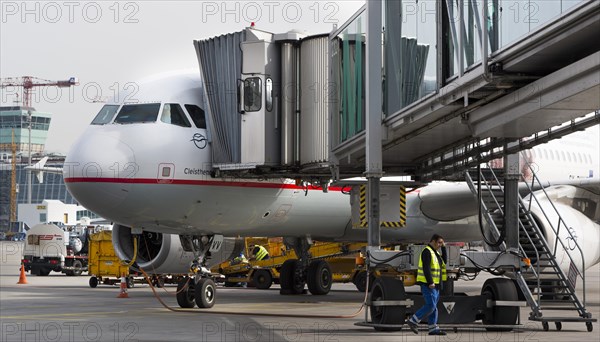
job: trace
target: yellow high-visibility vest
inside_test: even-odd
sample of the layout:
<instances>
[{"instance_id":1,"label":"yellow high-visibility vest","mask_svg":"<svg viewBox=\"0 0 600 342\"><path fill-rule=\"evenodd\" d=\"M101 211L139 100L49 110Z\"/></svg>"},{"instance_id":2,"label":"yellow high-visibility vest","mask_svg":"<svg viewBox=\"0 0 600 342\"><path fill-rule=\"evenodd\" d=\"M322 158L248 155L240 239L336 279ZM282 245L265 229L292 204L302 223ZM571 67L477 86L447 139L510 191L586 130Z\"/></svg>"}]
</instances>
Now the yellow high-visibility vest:
<instances>
[{"instance_id":1,"label":"yellow high-visibility vest","mask_svg":"<svg viewBox=\"0 0 600 342\"><path fill-rule=\"evenodd\" d=\"M427 245L425 249L430 251L431 257L431 272L432 278L435 284L440 284L440 273L441 275L441 281L446 281L447 279L446 266L443 260L441 265L439 264L437 256L438 254L431 246ZM427 284L427 280L424 274L422 258L419 256L418 272L416 281L421 282Z\"/></svg>"},{"instance_id":2,"label":"yellow high-visibility vest","mask_svg":"<svg viewBox=\"0 0 600 342\"><path fill-rule=\"evenodd\" d=\"M255 246L259 248L259 251L256 253L255 257L257 261L263 260L268 254L268 251L262 246Z\"/></svg>"}]
</instances>

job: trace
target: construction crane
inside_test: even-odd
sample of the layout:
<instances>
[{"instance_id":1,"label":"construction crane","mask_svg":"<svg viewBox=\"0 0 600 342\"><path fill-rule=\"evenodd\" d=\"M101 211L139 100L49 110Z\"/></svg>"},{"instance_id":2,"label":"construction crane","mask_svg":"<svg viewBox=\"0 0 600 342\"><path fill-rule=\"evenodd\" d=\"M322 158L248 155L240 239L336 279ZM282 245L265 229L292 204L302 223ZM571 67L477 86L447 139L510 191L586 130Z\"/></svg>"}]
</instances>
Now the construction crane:
<instances>
[{"instance_id":1,"label":"construction crane","mask_svg":"<svg viewBox=\"0 0 600 342\"><path fill-rule=\"evenodd\" d=\"M32 90L34 87L51 86L55 86L60 88L69 87L79 84L77 78L72 77L67 80L53 81L34 77L30 76L23 76L21 77L12 77L4 78L0 79L0 88L15 87L22 87L22 93L21 98L23 107L31 107L31 100Z\"/></svg>"}]
</instances>

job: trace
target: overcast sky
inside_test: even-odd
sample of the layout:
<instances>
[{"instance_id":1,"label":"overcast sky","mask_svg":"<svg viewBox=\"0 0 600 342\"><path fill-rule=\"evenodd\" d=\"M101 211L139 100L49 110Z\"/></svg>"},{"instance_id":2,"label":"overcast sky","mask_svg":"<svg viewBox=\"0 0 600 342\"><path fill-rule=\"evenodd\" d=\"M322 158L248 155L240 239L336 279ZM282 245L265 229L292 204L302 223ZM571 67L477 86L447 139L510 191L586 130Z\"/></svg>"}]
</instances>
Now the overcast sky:
<instances>
[{"instance_id":1,"label":"overcast sky","mask_svg":"<svg viewBox=\"0 0 600 342\"><path fill-rule=\"evenodd\" d=\"M142 1L2 1L0 24L0 77L16 77L28 75L51 80L61 80L76 76L81 84L73 89L38 88L32 104L37 110L53 114L46 151L67 153L71 144L91 121L102 104L90 102L98 95L106 97L125 87L128 82L135 82L150 75L167 71L199 68L192 41L231 32L239 31L254 21L258 28L277 33L295 29L315 33L330 32L334 23L341 25L365 3L358 0L336 1ZM13 105L15 89L4 88L0 95L2 105Z\"/></svg>"}]
</instances>

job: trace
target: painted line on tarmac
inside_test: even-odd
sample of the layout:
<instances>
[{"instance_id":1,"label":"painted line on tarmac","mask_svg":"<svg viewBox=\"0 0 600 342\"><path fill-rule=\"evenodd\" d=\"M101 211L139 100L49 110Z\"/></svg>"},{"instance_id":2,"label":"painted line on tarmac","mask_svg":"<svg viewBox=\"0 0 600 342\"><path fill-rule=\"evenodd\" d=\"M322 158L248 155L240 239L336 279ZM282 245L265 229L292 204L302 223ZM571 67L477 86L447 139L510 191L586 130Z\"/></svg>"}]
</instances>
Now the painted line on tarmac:
<instances>
[{"instance_id":1,"label":"painted line on tarmac","mask_svg":"<svg viewBox=\"0 0 600 342\"><path fill-rule=\"evenodd\" d=\"M0 316L0 319L4 320L5 319L42 319L46 317L73 317L90 316L109 315L118 314L131 313L125 309L121 311L105 312L87 312L69 313L59 314L55 313L47 314L27 315L7 316Z\"/></svg>"}]
</instances>

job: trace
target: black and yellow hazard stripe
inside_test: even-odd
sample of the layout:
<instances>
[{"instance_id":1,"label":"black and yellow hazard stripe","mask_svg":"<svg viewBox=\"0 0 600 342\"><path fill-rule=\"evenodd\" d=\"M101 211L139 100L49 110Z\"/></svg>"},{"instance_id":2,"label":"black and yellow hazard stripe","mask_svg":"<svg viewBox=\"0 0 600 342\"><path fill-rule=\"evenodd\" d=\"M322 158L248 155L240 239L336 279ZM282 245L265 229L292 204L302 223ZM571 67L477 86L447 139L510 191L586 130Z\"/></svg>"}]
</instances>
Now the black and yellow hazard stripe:
<instances>
[{"instance_id":1,"label":"black and yellow hazard stripe","mask_svg":"<svg viewBox=\"0 0 600 342\"><path fill-rule=\"evenodd\" d=\"M380 223L380 227L391 228L400 228L406 226L406 190L404 186L400 186L400 200L399 211L400 221L385 221ZM364 228L368 227L366 197L367 194L365 185L360 185L360 191L359 198L360 206L359 213L360 227Z\"/></svg>"},{"instance_id":2,"label":"black and yellow hazard stripe","mask_svg":"<svg viewBox=\"0 0 600 342\"><path fill-rule=\"evenodd\" d=\"M360 206L359 215L360 227L368 227L367 217L366 212L366 185L360 185L360 189L359 198Z\"/></svg>"}]
</instances>

